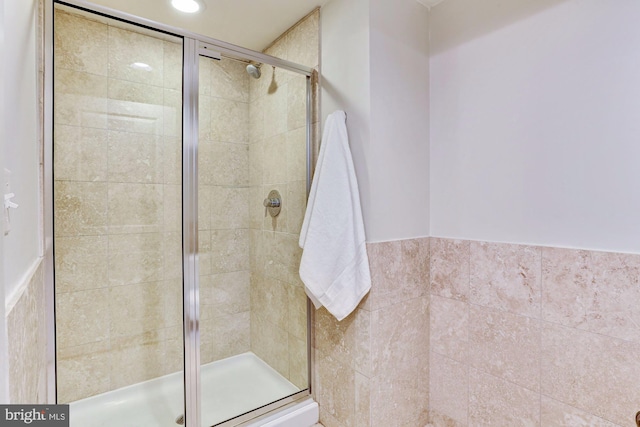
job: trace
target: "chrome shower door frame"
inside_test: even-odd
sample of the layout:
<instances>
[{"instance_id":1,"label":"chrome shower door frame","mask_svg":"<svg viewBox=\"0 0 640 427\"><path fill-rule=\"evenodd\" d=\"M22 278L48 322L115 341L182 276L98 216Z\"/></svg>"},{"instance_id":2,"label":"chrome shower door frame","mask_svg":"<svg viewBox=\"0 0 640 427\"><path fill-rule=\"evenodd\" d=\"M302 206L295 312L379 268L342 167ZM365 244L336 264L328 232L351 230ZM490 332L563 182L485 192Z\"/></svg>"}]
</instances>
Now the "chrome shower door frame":
<instances>
[{"instance_id":1,"label":"chrome shower door frame","mask_svg":"<svg viewBox=\"0 0 640 427\"><path fill-rule=\"evenodd\" d=\"M183 231L182 248L183 254L184 368L185 426L190 427L201 427L200 342L199 284L198 269L198 125L199 51L202 46L213 47L220 53L228 56L270 65L307 76L306 106L307 192L310 186L312 161L311 102L311 79L314 69L177 28L80 0L45 0L44 45L45 80L44 85L44 206L46 313L47 325L47 401L52 404L57 403L56 382L55 295L54 285L53 220L53 80L54 4L61 4L178 37L183 38L183 69L182 192L183 198L182 219ZM218 425L224 427L242 425L270 412L295 403L310 396L312 388L312 312L309 307L307 321L308 343L309 388Z\"/></svg>"}]
</instances>

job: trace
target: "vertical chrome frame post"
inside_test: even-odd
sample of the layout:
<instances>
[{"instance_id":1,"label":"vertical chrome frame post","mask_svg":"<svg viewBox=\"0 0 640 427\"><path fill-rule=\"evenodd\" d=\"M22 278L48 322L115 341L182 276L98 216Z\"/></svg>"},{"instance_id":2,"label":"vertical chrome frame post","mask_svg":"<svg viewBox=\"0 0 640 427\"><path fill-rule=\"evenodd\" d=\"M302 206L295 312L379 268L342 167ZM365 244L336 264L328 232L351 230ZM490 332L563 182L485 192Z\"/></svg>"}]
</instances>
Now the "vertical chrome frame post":
<instances>
[{"instance_id":1,"label":"vertical chrome frame post","mask_svg":"<svg viewBox=\"0 0 640 427\"><path fill-rule=\"evenodd\" d=\"M199 302L198 247L198 203L197 199L198 179L198 99L199 69L198 40L184 37L183 52L183 125L182 193L183 207L183 257L184 351L185 427L200 427L201 412L200 407L200 353Z\"/></svg>"},{"instance_id":2,"label":"vertical chrome frame post","mask_svg":"<svg viewBox=\"0 0 640 427\"><path fill-rule=\"evenodd\" d=\"M44 157L43 189L44 193L43 197L44 261L44 272L46 319L46 350L47 372L47 402L51 404L57 403L56 372L55 302L53 245L54 241L53 218L54 210L53 199L53 82L54 14L54 0L45 0L44 5L44 85L43 89L44 93L43 153Z\"/></svg>"}]
</instances>

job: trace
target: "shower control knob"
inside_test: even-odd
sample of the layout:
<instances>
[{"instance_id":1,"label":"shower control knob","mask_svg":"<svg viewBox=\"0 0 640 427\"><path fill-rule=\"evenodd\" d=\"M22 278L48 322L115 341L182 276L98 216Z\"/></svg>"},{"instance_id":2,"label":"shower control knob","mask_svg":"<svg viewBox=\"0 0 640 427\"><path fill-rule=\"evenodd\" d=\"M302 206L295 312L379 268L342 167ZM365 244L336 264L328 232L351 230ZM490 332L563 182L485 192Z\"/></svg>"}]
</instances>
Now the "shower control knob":
<instances>
[{"instance_id":1,"label":"shower control knob","mask_svg":"<svg viewBox=\"0 0 640 427\"><path fill-rule=\"evenodd\" d=\"M276 190L272 190L267 197L263 200L263 205L265 208L265 217L267 214L274 218L279 215L281 209L281 205L282 201L279 192Z\"/></svg>"},{"instance_id":2,"label":"shower control knob","mask_svg":"<svg viewBox=\"0 0 640 427\"><path fill-rule=\"evenodd\" d=\"M276 198L266 198L263 203L264 207L279 207L280 205L280 200Z\"/></svg>"}]
</instances>

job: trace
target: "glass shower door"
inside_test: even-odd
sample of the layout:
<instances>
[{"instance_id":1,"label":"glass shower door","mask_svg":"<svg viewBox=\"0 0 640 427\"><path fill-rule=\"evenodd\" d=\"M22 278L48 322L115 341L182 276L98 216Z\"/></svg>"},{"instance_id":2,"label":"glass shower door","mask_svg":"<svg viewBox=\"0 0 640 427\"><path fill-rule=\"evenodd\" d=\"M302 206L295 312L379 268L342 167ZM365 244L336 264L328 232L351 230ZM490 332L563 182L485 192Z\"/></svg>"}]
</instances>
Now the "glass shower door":
<instances>
[{"instance_id":1,"label":"glass shower door","mask_svg":"<svg viewBox=\"0 0 640 427\"><path fill-rule=\"evenodd\" d=\"M57 372L57 399L59 403L71 403L71 426L92 426L99 419L114 426L137 425L153 426L170 425L184 412L183 370L182 245L182 39L57 4L54 8L54 131L53 162L55 293Z\"/></svg>"},{"instance_id":2,"label":"glass shower door","mask_svg":"<svg viewBox=\"0 0 640 427\"><path fill-rule=\"evenodd\" d=\"M306 200L307 125L306 116L307 77L265 65L221 55L219 60L200 55L199 63L198 219L199 255L202 417L202 426L233 425L255 416L248 413L308 389L307 299L298 275L299 249L297 243ZM279 206L264 206L267 198Z\"/></svg>"}]
</instances>

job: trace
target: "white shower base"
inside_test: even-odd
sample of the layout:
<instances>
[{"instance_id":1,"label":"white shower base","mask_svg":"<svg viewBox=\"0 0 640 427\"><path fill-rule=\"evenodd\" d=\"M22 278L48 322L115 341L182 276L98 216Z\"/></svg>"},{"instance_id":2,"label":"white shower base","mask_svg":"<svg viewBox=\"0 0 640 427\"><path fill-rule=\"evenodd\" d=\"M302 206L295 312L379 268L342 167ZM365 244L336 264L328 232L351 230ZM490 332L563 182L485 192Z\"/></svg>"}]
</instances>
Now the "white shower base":
<instances>
[{"instance_id":1,"label":"white shower base","mask_svg":"<svg viewBox=\"0 0 640 427\"><path fill-rule=\"evenodd\" d=\"M202 410L202 427L209 427L221 422L295 393L300 390L254 354L249 352L201 366ZM183 412L183 398L182 371L71 403L70 408L70 427L177 427L176 420ZM278 413L255 422L250 426L287 427L310 427L318 421L318 406L310 398L303 402Z\"/></svg>"}]
</instances>

